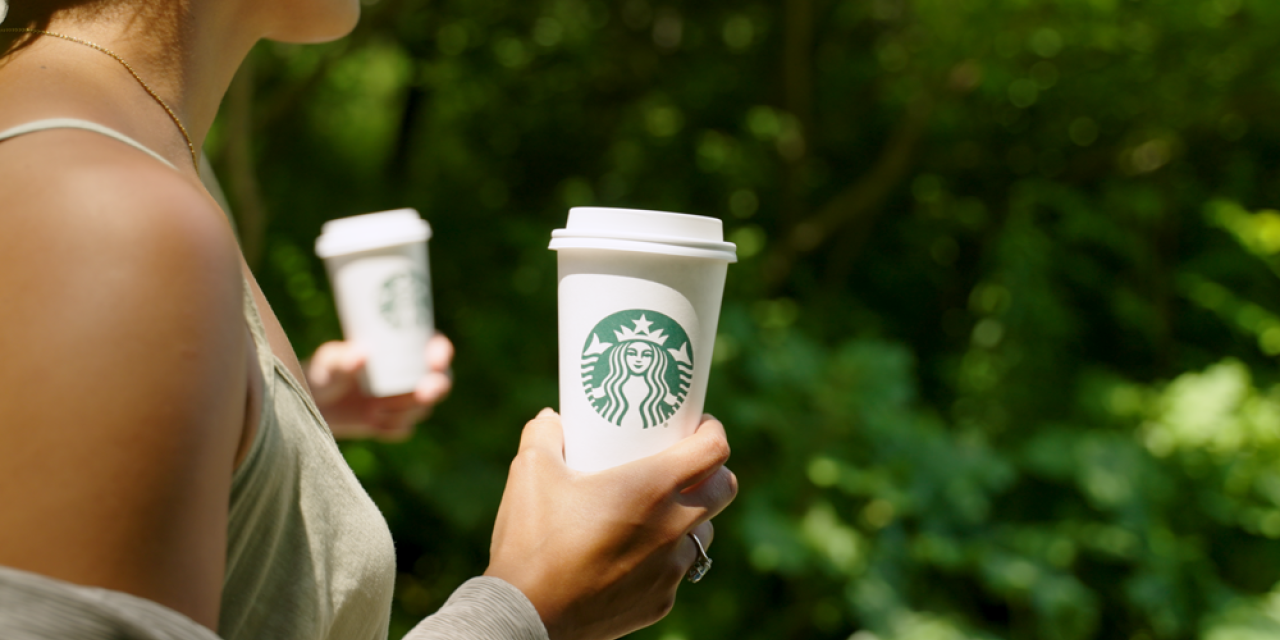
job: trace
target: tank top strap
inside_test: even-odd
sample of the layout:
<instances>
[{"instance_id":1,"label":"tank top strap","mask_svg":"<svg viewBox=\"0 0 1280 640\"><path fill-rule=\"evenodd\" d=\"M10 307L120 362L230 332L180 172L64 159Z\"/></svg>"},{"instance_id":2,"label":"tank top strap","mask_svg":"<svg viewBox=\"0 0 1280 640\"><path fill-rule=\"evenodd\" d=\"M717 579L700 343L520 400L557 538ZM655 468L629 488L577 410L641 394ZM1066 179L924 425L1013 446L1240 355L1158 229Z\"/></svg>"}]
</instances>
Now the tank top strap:
<instances>
[{"instance_id":1,"label":"tank top strap","mask_svg":"<svg viewBox=\"0 0 1280 640\"><path fill-rule=\"evenodd\" d=\"M72 118L51 118L29 122L0 132L0 141L35 132L57 129L77 129L91 131L109 137L138 149L173 169L177 169L174 165L162 156L135 140L111 128L89 121Z\"/></svg>"},{"instance_id":2,"label":"tank top strap","mask_svg":"<svg viewBox=\"0 0 1280 640\"><path fill-rule=\"evenodd\" d=\"M264 325L253 294L252 285L243 274L242 279L244 314L247 323L253 335L255 343L261 348L265 346L269 348Z\"/></svg>"}]
</instances>

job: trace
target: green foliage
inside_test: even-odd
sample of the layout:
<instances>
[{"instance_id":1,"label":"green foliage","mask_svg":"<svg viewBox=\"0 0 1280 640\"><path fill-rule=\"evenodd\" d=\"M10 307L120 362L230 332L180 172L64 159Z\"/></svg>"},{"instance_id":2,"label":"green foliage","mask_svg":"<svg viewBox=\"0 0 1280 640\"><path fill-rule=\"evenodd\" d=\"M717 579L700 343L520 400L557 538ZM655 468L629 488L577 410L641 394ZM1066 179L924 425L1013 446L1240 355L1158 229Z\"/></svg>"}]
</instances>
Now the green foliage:
<instances>
[{"instance_id":1,"label":"green foliage","mask_svg":"<svg viewBox=\"0 0 1280 640\"><path fill-rule=\"evenodd\" d=\"M782 3L384 0L367 5L363 25L343 42L316 47L265 45L251 57L252 125L239 124L230 100L212 147L240 212L269 211L258 275L301 351L338 335L322 268L309 251L324 219L399 206L416 206L436 229L431 248L438 325L457 342L456 392L406 445L345 445L348 460L386 513L397 540L401 574L393 622L401 633L485 565L489 530L521 424L543 406L555 406L555 262L545 245L571 205L588 204L663 209L721 217L743 260L731 268L707 407L728 426L743 493L716 523L715 570L697 587L685 585L673 614L636 638L850 638L854 640L1263 638L1280 633L1280 235L1277 108L1280 104L1280 5L1264 0L786 0ZM249 147L262 192L232 179L235 142Z\"/></svg>"}]
</instances>

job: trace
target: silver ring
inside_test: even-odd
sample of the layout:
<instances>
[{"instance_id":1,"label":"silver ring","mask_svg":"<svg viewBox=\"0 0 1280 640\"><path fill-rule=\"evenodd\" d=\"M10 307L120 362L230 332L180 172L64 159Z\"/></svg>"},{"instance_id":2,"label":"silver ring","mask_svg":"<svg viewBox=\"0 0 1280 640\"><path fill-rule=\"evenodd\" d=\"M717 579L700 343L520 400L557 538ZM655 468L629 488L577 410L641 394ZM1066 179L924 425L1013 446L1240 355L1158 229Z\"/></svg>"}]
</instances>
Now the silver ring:
<instances>
[{"instance_id":1,"label":"silver ring","mask_svg":"<svg viewBox=\"0 0 1280 640\"><path fill-rule=\"evenodd\" d=\"M698 554L698 556L693 565L686 573L686 579L691 583L697 584L706 574L710 569L712 565L712 560L707 554L703 545L698 537L693 533L689 531L688 535L695 543Z\"/></svg>"}]
</instances>

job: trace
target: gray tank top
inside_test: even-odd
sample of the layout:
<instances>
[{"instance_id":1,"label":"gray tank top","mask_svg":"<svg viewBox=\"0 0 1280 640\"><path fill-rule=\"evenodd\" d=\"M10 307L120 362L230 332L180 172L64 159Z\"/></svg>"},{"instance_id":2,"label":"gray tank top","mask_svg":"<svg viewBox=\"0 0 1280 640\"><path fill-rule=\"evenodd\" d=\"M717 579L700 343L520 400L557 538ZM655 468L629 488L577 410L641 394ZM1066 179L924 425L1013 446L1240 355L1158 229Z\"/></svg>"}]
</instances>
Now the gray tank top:
<instances>
[{"instance_id":1,"label":"gray tank top","mask_svg":"<svg viewBox=\"0 0 1280 640\"><path fill-rule=\"evenodd\" d=\"M346 464L311 397L271 351L250 287L245 283L244 318L253 336L264 381L263 411L251 449L233 475L228 526L228 549L218 635L227 640L386 640L395 573L394 548L385 520ZM113 591L75 585L0 566L0 637L11 640L57 637L62 638L152 640L208 640L217 637L189 619L158 604ZM547 635L535 608L520 591L502 580L479 576L462 585L436 614L426 619L407 635L405 640L546 640ZM0 141L36 131L71 128L91 131L119 140L172 167L170 162L129 137L96 123L62 118L37 121L0 132Z\"/></svg>"}]
</instances>

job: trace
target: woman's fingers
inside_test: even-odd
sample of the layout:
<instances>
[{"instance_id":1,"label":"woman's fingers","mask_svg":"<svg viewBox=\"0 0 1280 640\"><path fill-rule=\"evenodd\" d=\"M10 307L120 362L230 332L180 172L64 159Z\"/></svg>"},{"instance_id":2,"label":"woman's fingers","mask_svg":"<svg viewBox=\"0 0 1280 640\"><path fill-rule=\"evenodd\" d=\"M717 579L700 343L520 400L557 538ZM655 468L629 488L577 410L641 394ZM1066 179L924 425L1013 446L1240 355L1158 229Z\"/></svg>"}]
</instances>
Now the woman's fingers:
<instances>
[{"instance_id":1,"label":"woman's fingers","mask_svg":"<svg viewBox=\"0 0 1280 640\"><path fill-rule=\"evenodd\" d=\"M377 413L369 419L369 423L373 429L372 435L380 440L388 442L400 442L406 440L413 434L415 426L425 417L427 410L419 406L415 405L410 408L382 413Z\"/></svg>"},{"instance_id":2,"label":"woman's fingers","mask_svg":"<svg viewBox=\"0 0 1280 640\"><path fill-rule=\"evenodd\" d=\"M559 414L549 408L545 408L538 413L536 417L527 423L522 433L519 449L522 454L527 450L537 450L563 460L564 437Z\"/></svg>"},{"instance_id":3,"label":"woman's fingers","mask_svg":"<svg viewBox=\"0 0 1280 640\"><path fill-rule=\"evenodd\" d=\"M699 564L700 558L706 554L709 561L710 558L706 551L710 548L714 535L714 527L709 520L701 523L683 537L678 551L675 555L675 568L678 573L673 577L675 581L674 586L678 587L694 570ZM699 581L706 573L710 566L703 567L693 575L694 581Z\"/></svg>"},{"instance_id":4,"label":"woman's fingers","mask_svg":"<svg viewBox=\"0 0 1280 640\"><path fill-rule=\"evenodd\" d=\"M356 374L366 361L366 354L350 342L329 341L323 344L318 348L310 360L306 372L309 384L317 402L322 404L330 400L337 399L349 392L357 382Z\"/></svg>"},{"instance_id":5,"label":"woman's fingers","mask_svg":"<svg viewBox=\"0 0 1280 640\"><path fill-rule=\"evenodd\" d=\"M455 354L454 344L444 335L437 332L429 340L426 347L426 359L429 370L443 373L448 371L450 367Z\"/></svg>"},{"instance_id":6,"label":"woman's fingers","mask_svg":"<svg viewBox=\"0 0 1280 640\"><path fill-rule=\"evenodd\" d=\"M494 526L488 575L499 577L519 588L537 608L552 638L615 638L652 623L670 611L677 589L700 557L691 533L697 536L705 551L716 535L710 517L724 508L737 491L737 479L723 465L729 454L722 427L711 418L704 422L693 436L659 454L597 473L575 474L562 462L564 436L559 414L547 408L525 425Z\"/></svg>"},{"instance_id":7,"label":"woman's fingers","mask_svg":"<svg viewBox=\"0 0 1280 640\"><path fill-rule=\"evenodd\" d=\"M709 519L715 517L734 500L738 491L738 480L735 474L726 467L720 467L713 475L694 487L680 492L679 501L683 506L701 509L706 513L702 518Z\"/></svg>"},{"instance_id":8,"label":"woman's fingers","mask_svg":"<svg viewBox=\"0 0 1280 640\"><path fill-rule=\"evenodd\" d=\"M321 345L309 361L306 374L318 402L336 399L353 390L358 381L357 374L367 361L367 354L353 343L345 341L330 341ZM424 352L427 370L410 397L420 404L435 405L451 391L452 380L450 369L454 355L453 343L444 334L436 333L429 340Z\"/></svg>"},{"instance_id":9,"label":"woman's fingers","mask_svg":"<svg viewBox=\"0 0 1280 640\"><path fill-rule=\"evenodd\" d=\"M432 407L444 399L452 389L452 374L450 369L454 355L454 347L451 341L441 333L435 333L428 342L425 350L426 372L413 391L413 397L419 404Z\"/></svg>"},{"instance_id":10,"label":"woman's fingers","mask_svg":"<svg viewBox=\"0 0 1280 640\"><path fill-rule=\"evenodd\" d=\"M450 393L452 386L451 367L455 348L445 335L437 333L428 341L423 353L425 368L423 376L411 392L391 397L372 397L359 385L359 374L368 361L367 354L352 342L329 341L319 347L306 366L307 379L317 406L328 422L336 438L374 437L386 441L402 441L411 436L417 423L425 419L436 405Z\"/></svg>"},{"instance_id":11,"label":"woman's fingers","mask_svg":"<svg viewBox=\"0 0 1280 640\"><path fill-rule=\"evenodd\" d=\"M704 420L694 433L661 452L634 462L636 473L646 477L662 477L671 479L674 489L680 491L690 491L718 472L729 458L730 451L723 425L709 415L704 415Z\"/></svg>"},{"instance_id":12,"label":"woman's fingers","mask_svg":"<svg viewBox=\"0 0 1280 640\"><path fill-rule=\"evenodd\" d=\"M738 488L737 478L724 464L730 455L723 425L710 416L706 416L695 433L659 453L604 472L624 478L617 485L626 487L627 495L633 499L647 500L664 522L664 530L669 542L680 544L679 538L688 538L685 534L723 511L736 496ZM684 548L673 545L672 550Z\"/></svg>"},{"instance_id":13,"label":"woman's fingers","mask_svg":"<svg viewBox=\"0 0 1280 640\"><path fill-rule=\"evenodd\" d=\"M405 440L412 435L414 427L427 413L428 409L417 402L413 393L394 396L371 398L364 404L362 422L368 430L367 435L388 442L397 442Z\"/></svg>"},{"instance_id":14,"label":"woman's fingers","mask_svg":"<svg viewBox=\"0 0 1280 640\"><path fill-rule=\"evenodd\" d=\"M446 397L452 388L452 379L444 373L434 372L428 372L415 388L412 395L419 404L433 406Z\"/></svg>"},{"instance_id":15,"label":"woman's fingers","mask_svg":"<svg viewBox=\"0 0 1280 640\"><path fill-rule=\"evenodd\" d=\"M714 539L714 524L709 520L701 523L695 527L691 533L697 536L703 545L704 550L709 549Z\"/></svg>"}]
</instances>

